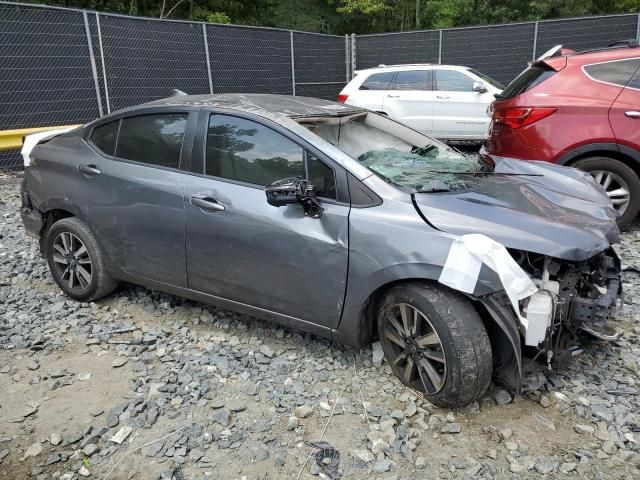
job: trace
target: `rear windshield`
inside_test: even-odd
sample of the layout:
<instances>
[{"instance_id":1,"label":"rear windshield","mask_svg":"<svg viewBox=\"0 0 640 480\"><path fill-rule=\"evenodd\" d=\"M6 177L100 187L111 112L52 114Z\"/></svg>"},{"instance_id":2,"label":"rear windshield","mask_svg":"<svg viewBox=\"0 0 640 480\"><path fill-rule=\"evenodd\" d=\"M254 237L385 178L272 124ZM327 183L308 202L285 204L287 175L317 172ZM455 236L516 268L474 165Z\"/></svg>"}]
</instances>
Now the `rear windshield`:
<instances>
[{"instance_id":1,"label":"rear windshield","mask_svg":"<svg viewBox=\"0 0 640 480\"><path fill-rule=\"evenodd\" d=\"M501 93L496 95L496 98L501 99L505 99L512 98L522 93L527 91L543 82L552 76L557 72L550 67L544 64L535 64L525 70L511 82L507 86Z\"/></svg>"}]
</instances>

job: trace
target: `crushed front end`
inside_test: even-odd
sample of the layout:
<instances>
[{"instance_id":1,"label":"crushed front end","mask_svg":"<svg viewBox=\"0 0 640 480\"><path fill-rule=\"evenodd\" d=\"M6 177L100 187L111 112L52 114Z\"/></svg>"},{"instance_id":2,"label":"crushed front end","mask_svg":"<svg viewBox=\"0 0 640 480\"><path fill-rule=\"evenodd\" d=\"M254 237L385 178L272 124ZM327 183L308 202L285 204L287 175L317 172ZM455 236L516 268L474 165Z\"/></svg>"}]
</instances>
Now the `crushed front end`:
<instances>
[{"instance_id":1,"label":"crushed front end","mask_svg":"<svg viewBox=\"0 0 640 480\"><path fill-rule=\"evenodd\" d=\"M509 341L511 348L499 348L495 353L495 377L515 392L521 392L540 388L557 369L580 350L574 342L579 332L585 332L599 339L611 341L616 340L622 335L610 326L609 321L615 317L618 309L622 304L621 263L614 249L610 247L584 261L569 261L519 250L508 250L516 262L531 278L538 288L538 292L520 301L520 308L526 324L518 320L504 293L486 296L482 302L490 315L495 319L502 317L502 332L512 333L504 336L503 342Z\"/></svg>"}]
</instances>

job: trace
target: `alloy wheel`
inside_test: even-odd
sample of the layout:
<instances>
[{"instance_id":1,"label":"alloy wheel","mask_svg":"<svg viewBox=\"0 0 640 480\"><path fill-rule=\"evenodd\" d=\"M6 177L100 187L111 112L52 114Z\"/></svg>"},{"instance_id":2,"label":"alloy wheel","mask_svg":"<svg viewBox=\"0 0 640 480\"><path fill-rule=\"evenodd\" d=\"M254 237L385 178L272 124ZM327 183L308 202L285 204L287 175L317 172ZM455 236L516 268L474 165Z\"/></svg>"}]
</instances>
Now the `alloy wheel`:
<instances>
[{"instance_id":1,"label":"alloy wheel","mask_svg":"<svg viewBox=\"0 0 640 480\"><path fill-rule=\"evenodd\" d=\"M55 238L53 244L53 262L61 282L66 283L69 289L77 291L83 291L87 289L91 283L92 279L93 271L92 263L86 247L79 237L70 232L61 232Z\"/></svg>"},{"instance_id":2,"label":"alloy wheel","mask_svg":"<svg viewBox=\"0 0 640 480\"><path fill-rule=\"evenodd\" d=\"M628 185L620 176L613 172L601 170L596 170L589 172L594 178L604 189L612 202L614 208L618 211L621 216L628 208L630 201L630 194Z\"/></svg>"},{"instance_id":3,"label":"alloy wheel","mask_svg":"<svg viewBox=\"0 0 640 480\"><path fill-rule=\"evenodd\" d=\"M444 386L446 379L446 358L443 346L439 337L428 317L421 311L407 303L399 303L391 306L385 314L384 331L382 333L392 354L388 358L392 367L405 384L430 395L438 393Z\"/></svg>"}]
</instances>

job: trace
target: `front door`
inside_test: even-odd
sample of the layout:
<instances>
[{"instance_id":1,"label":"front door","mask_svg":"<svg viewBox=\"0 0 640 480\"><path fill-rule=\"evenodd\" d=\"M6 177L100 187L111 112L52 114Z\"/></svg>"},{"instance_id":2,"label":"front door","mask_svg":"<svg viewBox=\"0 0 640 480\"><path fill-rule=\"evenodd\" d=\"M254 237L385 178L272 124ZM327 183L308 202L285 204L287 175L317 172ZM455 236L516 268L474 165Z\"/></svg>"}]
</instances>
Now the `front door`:
<instances>
[{"instance_id":1,"label":"front door","mask_svg":"<svg viewBox=\"0 0 640 480\"><path fill-rule=\"evenodd\" d=\"M166 112L125 117L94 128L89 138L89 144L97 151L78 167L78 174L83 180L78 184L86 201L87 216L106 255L108 264L128 274L147 278L178 286L186 286L184 184L186 176L179 168L187 123L188 113Z\"/></svg>"},{"instance_id":2,"label":"front door","mask_svg":"<svg viewBox=\"0 0 640 480\"><path fill-rule=\"evenodd\" d=\"M433 92L431 88L431 70L420 69L422 70L404 70L398 72L394 82L386 93L384 101L384 110L391 118L425 134L431 135L433 127Z\"/></svg>"},{"instance_id":3,"label":"front door","mask_svg":"<svg viewBox=\"0 0 640 480\"><path fill-rule=\"evenodd\" d=\"M201 122L203 146L195 144L204 157L203 176L192 175L188 182L186 196L188 285L191 289L332 328L338 324L345 292L348 260L348 226L349 204L339 201L336 179L340 172L338 168L320 160L273 125L257 119L223 114L203 114L210 117ZM301 205L296 204L278 208L268 205L263 188L274 181L293 176L307 177L316 187L319 197L323 198L324 213L321 218L310 218L305 216Z\"/></svg>"},{"instance_id":4,"label":"front door","mask_svg":"<svg viewBox=\"0 0 640 480\"><path fill-rule=\"evenodd\" d=\"M475 80L467 74L456 70L436 69L434 71L433 136L446 139L482 139L487 136L490 119L487 111L488 106L494 98L493 94L489 91L482 93L471 90Z\"/></svg>"}]
</instances>

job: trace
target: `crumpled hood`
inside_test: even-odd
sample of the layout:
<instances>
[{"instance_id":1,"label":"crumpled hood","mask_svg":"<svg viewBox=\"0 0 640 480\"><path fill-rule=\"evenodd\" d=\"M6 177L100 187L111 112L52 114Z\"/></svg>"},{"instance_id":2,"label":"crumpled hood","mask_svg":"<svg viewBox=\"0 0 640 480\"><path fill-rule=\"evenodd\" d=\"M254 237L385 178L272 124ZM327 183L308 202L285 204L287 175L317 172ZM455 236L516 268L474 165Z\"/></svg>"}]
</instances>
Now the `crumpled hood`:
<instances>
[{"instance_id":1,"label":"crumpled hood","mask_svg":"<svg viewBox=\"0 0 640 480\"><path fill-rule=\"evenodd\" d=\"M458 235L481 233L509 248L519 249L573 261L584 260L602 251L619 239L619 231L615 221L617 214L603 189L594 182L590 175L576 169L559 166L545 162L532 162L504 159L496 159L495 173L529 173L543 176L481 175L475 178L471 188L462 192L426 193L416 193L414 197L418 208L429 223L442 231Z\"/></svg>"}]
</instances>

